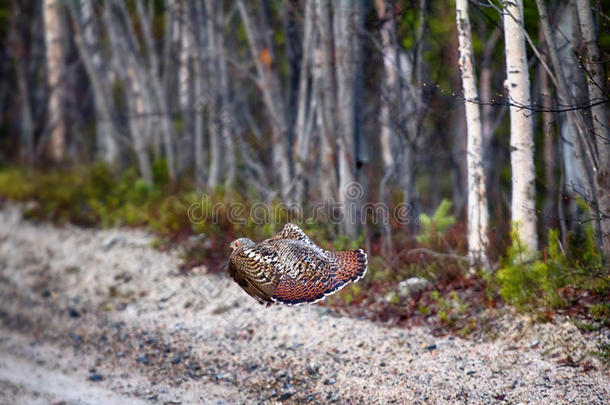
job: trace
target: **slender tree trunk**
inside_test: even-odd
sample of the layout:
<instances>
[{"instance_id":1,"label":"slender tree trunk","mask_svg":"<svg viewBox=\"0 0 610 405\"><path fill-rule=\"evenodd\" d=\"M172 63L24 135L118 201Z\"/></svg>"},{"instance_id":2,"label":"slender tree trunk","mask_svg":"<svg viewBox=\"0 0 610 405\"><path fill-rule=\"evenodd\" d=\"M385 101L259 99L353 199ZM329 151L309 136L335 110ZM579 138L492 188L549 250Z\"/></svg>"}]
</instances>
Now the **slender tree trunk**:
<instances>
[{"instance_id":1,"label":"slender tree trunk","mask_svg":"<svg viewBox=\"0 0 610 405\"><path fill-rule=\"evenodd\" d=\"M107 28L112 50L112 59L114 70L118 75L125 89L125 96L128 109L127 118L127 123L138 163L138 167L143 180L149 184L153 184L152 170L147 146L144 138L143 127L142 123L144 110L141 93L144 81L143 77L144 75L131 50L126 49L126 41L122 40L127 34L118 28L117 21L111 10L113 6L110 2L106 2L104 8L104 22Z\"/></svg>"},{"instance_id":2,"label":"slender tree trunk","mask_svg":"<svg viewBox=\"0 0 610 405\"><path fill-rule=\"evenodd\" d=\"M21 161L26 164L30 164L34 163L34 121L31 101L30 80L29 67L32 62L30 47L30 40L29 35L32 29L28 24L24 24L23 12L16 6L12 11L11 17L12 21L10 35L8 41L12 46L10 50L14 61L17 80L17 85L19 96L20 111L19 126L19 152ZM0 111L4 111L3 106L0 106Z\"/></svg>"},{"instance_id":3,"label":"slender tree trunk","mask_svg":"<svg viewBox=\"0 0 610 405\"><path fill-rule=\"evenodd\" d=\"M484 47L483 56L481 63L480 84L480 98L485 103L481 107L481 111L482 131L484 143L484 151L486 151L490 144L493 137L494 127L494 118L497 114L497 110L490 103L492 99L492 82L494 70L493 61L493 53L501 36L501 29L495 28L490 35Z\"/></svg>"},{"instance_id":4,"label":"slender tree trunk","mask_svg":"<svg viewBox=\"0 0 610 405\"><path fill-rule=\"evenodd\" d=\"M289 131L286 111L281 94L280 84L277 71L278 63L275 59L269 34L271 30L265 17L261 15L263 26L257 29L249 12L245 5L243 0L238 0L238 7L246 32L252 57L256 68L259 85L263 94L263 101L270 116L273 150L272 148L274 167L278 172L280 194L284 202L290 202L292 185L291 168L287 145Z\"/></svg>"},{"instance_id":5,"label":"slender tree trunk","mask_svg":"<svg viewBox=\"0 0 610 405\"><path fill-rule=\"evenodd\" d=\"M415 48L413 54L413 62L410 70L408 64L408 59L404 58L404 67L401 59L401 67L403 71L409 73L403 81L406 104L404 115L406 121L402 124L406 127L406 139L401 143L402 147L400 175L400 187L403 193L403 202L410 208L410 215L417 217L419 213L419 200L415 177L415 157L416 147L420 133L425 110L424 109L421 87L423 80L424 72L423 47L425 38L426 14L428 0L418 0L419 9L418 24L415 37Z\"/></svg>"},{"instance_id":6,"label":"slender tree trunk","mask_svg":"<svg viewBox=\"0 0 610 405\"><path fill-rule=\"evenodd\" d=\"M456 0L456 21L458 30L460 55L459 63L461 72L465 102L467 130L467 153L468 189L468 243L469 255L473 265L481 264L488 268L488 262L485 252L488 242L488 212L483 159L483 140L478 93L476 86L476 79L471 29L468 12L468 0Z\"/></svg>"},{"instance_id":7,"label":"slender tree trunk","mask_svg":"<svg viewBox=\"0 0 610 405\"><path fill-rule=\"evenodd\" d=\"M196 34L194 32L195 28L195 24L193 20L196 16L194 9L194 2L183 1L179 1L178 4L179 13L178 24L180 34L178 64L178 101L182 122L181 131L178 135L176 169L177 173L181 173L189 167L192 167L193 159L193 111L194 97L193 90L194 86L193 69L193 60L195 49Z\"/></svg>"},{"instance_id":8,"label":"slender tree trunk","mask_svg":"<svg viewBox=\"0 0 610 405\"><path fill-rule=\"evenodd\" d=\"M556 218L558 214L556 205L557 199L557 181L556 170L557 158L556 160L557 150L554 139L555 137L554 133L555 121L553 113L551 111L553 105L551 96L552 92L550 84L549 76L544 68L539 67L540 97L540 103L543 109L542 118L542 131L544 136L543 151L545 167L544 168L544 176L546 188L546 192L543 213L543 224L545 229L552 228L557 224ZM539 38L544 41L543 29L539 30Z\"/></svg>"},{"instance_id":9,"label":"slender tree trunk","mask_svg":"<svg viewBox=\"0 0 610 405\"><path fill-rule=\"evenodd\" d=\"M380 122L381 126L380 137L381 156L384 170L384 174L379 186L380 200L389 207L391 202L385 194L386 185L395 172L394 148L397 144L395 127L400 124L398 100L400 89L400 83L398 79L398 50L396 44L395 23L391 4L386 4L386 0L376 0L375 5L378 19L381 23L380 31L385 77L385 81L382 85L380 113ZM383 241L385 250L388 254L392 252L392 232L388 217L388 223L383 225L384 236Z\"/></svg>"},{"instance_id":10,"label":"slender tree trunk","mask_svg":"<svg viewBox=\"0 0 610 405\"><path fill-rule=\"evenodd\" d=\"M34 29L20 7L13 7L11 14L12 21L8 39L9 51L12 55L13 62L15 66L15 71L17 78L17 87L19 94L19 156L23 164L30 164L34 163L34 114L31 103L32 97L30 68L34 62L32 56L32 38ZM0 90L0 97L3 103L7 88L3 86ZM4 111L4 105L0 105L0 111Z\"/></svg>"},{"instance_id":11,"label":"slender tree trunk","mask_svg":"<svg viewBox=\"0 0 610 405\"><path fill-rule=\"evenodd\" d=\"M514 225L518 227L518 233L521 240L531 251L535 252L538 248L538 240L536 230L535 199L535 170L533 157L534 151L532 118L528 116L518 107L510 106L510 112L512 187L511 210L511 218ZM529 74L525 46L524 34L521 27L523 23L523 11L522 0L503 1L503 16L505 40L506 65L508 94L512 103L529 106L531 102Z\"/></svg>"},{"instance_id":12,"label":"slender tree trunk","mask_svg":"<svg viewBox=\"0 0 610 405\"><path fill-rule=\"evenodd\" d=\"M385 0L376 0L375 3L378 18L382 23L380 28L380 32L384 67L385 77L385 81L381 97L380 116L381 126L380 137L381 155L384 168L386 172L394 166L393 142L392 141L395 136L393 129L395 121L392 112L396 107L398 103L397 99L398 81L398 55L394 40L395 34L394 18L392 14L392 9L388 14L388 7Z\"/></svg>"},{"instance_id":13,"label":"slender tree trunk","mask_svg":"<svg viewBox=\"0 0 610 405\"><path fill-rule=\"evenodd\" d=\"M65 120L64 103L65 93L64 89L65 73L65 35L64 31L65 23L63 16L62 2L58 0L45 0L43 9L46 51L47 77L47 84L49 89L48 112L50 127L50 135L46 148L49 158L55 162L60 162L65 158L67 128Z\"/></svg>"},{"instance_id":14,"label":"slender tree trunk","mask_svg":"<svg viewBox=\"0 0 610 405\"><path fill-rule=\"evenodd\" d=\"M216 16L216 27L217 31L216 38L218 39L217 48L218 56L219 94L221 106L220 118L221 120L221 134L225 151L224 158L225 185L229 188L234 185L236 173L236 163L234 141L233 134L236 128L235 116L235 112L231 107L231 91L228 78L227 51L225 45L223 29L224 23L224 14L221 1Z\"/></svg>"},{"instance_id":15,"label":"slender tree trunk","mask_svg":"<svg viewBox=\"0 0 610 405\"><path fill-rule=\"evenodd\" d=\"M305 192L305 178L304 167L309 147L309 139L308 114L310 113L312 102L315 96L313 91L310 91L308 83L310 78L310 72L312 68L313 43L314 39L313 26L313 21L315 14L315 0L308 0L305 5L304 29L302 57L300 68L298 90L297 113L295 129L295 139L293 151L293 159L295 171L295 202L300 203L303 199Z\"/></svg>"},{"instance_id":16,"label":"slender tree trunk","mask_svg":"<svg viewBox=\"0 0 610 405\"><path fill-rule=\"evenodd\" d=\"M357 237L361 223L360 212L361 199L365 196L362 184L357 181L358 140L359 136L357 105L357 96L358 82L361 78L359 74L360 54L360 44L359 33L361 28L362 18L361 1L342 0L334 10L335 22L334 26L335 38L335 56L337 77L338 117L340 128L337 138L337 148L339 175L339 201L344 211L343 231L351 238Z\"/></svg>"},{"instance_id":17,"label":"slender tree trunk","mask_svg":"<svg viewBox=\"0 0 610 405\"><path fill-rule=\"evenodd\" d=\"M17 70L18 77L17 77L21 108L21 116L20 121L21 125L20 130L20 153L22 160L26 163L30 164L34 162L34 141L33 124L32 111L30 103L29 81L27 75L27 69L23 66L25 61L16 61L18 67Z\"/></svg>"},{"instance_id":18,"label":"slender tree trunk","mask_svg":"<svg viewBox=\"0 0 610 405\"><path fill-rule=\"evenodd\" d=\"M493 79L497 69L494 63L494 52L497 47L498 42L502 37L502 28L496 27L489 36L484 46L479 80L480 98L482 102L481 109L484 166L487 180L488 190L488 202L489 206L495 206L500 197L500 190L499 173L501 169L498 161L500 154L499 148L494 147L494 134L497 128L504 120L507 109L504 105L499 110L498 107L491 104L493 98Z\"/></svg>"},{"instance_id":19,"label":"slender tree trunk","mask_svg":"<svg viewBox=\"0 0 610 405\"><path fill-rule=\"evenodd\" d=\"M147 183L152 184L153 180L152 175L152 171L146 143L144 139L144 131L145 111L142 93L142 89L139 82L136 77L137 73L132 69L128 69L127 75L132 85L132 92L129 96L132 107L131 111L135 113L135 118L129 120L133 143L142 177Z\"/></svg>"},{"instance_id":20,"label":"slender tree trunk","mask_svg":"<svg viewBox=\"0 0 610 405\"><path fill-rule=\"evenodd\" d=\"M333 67L334 51L330 0L316 0L316 19L319 35L319 43L314 52L314 78L319 84L319 91L317 95L319 102L318 124L321 134L321 165L323 174L320 186L321 197L327 202L335 199L338 192L338 184L335 153L335 136L338 131L337 118L337 108L335 94L335 75Z\"/></svg>"},{"instance_id":21,"label":"slender tree trunk","mask_svg":"<svg viewBox=\"0 0 610 405\"><path fill-rule=\"evenodd\" d=\"M207 54L209 79L208 80L209 95L208 106L208 129L210 144L210 167L208 181L208 186L213 189L219 186L222 182L223 152L223 145L220 116L221 112L220 85L220 71L218 58L219 52L218 46L219 38L216 15L218 14L217 4L211 0L205 0L207 20L206 24L207 30L207 36L208 50Z\"/></svg>"},{"instance_id":22,"label":"slender tree trunk","mask_svg":"<svg viewBox=\"0 0 610 405\"><path fill-rule=\"evenodd\" d=\"M98 140L98 146L101 150L101 156L108 165L113 166L117 161L118 157L117 132L115 128L112 113L112 102L106 90L108 86L104 78L105 72L102 68L102 59L100 53L100 46L97 34L94 30L93 19L93 7L92 0L82 2L80 16L75 3L68 2L72 16L76 23L76 29L75 42L85 69L90 80L96 109L96 128Z\"/></svg>"},{"instance_id":23,"label":"slender tree trunk","mask_svg":"<svg viewBox=\"0 0 610 405\"><path fill-rule=\"evenodd\" d=\"M203 187L206 183L206 179L205 175L206 171L206 162L205 158L203 115L202 104L196 101L194 113L194 152L195 164L194 169L196 182L199 187ZM203 72L201 56L197 55L194 62L194 83L196 98L204 93Z\"/></svg>"},{"instance_id":24,"label":"slender tree trunk","mask_svg":"<svg viewBox=\"0 0 610 405\"><path fill-rule=\"evenodd\" d=\"M576 184L571 184L572 188L576 187L581 189L580 193L587 196L586 201L595 227L597 243L603 253L604 245L601 226L603 221L598 203L599 198L605 198L600 192L599 178L596 174L599 158L595 149L595 143L587 132L588 125L582 115L573 110L567 113L568 120L576 137L572 145L564 147L564 159L573 157L569 163L575 163L583 179ZM562 105L577 105L577 99L570 90L556 47L544 0L536 0L537 5L541 19L541 25L549 50L549 54L555 74L554 80ZM574 154L567 154L571 150Z\"/></svg>"},{"instance_id":25,"label":"slender tree trunk","mask_svg":"<svg viewBox=\"0 0 610 405\"><path fill-rule=\"evenodd\" d=\"M175 138L166 91L161 82L159 59L154 44L149 20L144 7L142 0L136 0L136 6L143 35L146 45L150 68L150 79L157 103L160 109L160 120L162 133L165 149L165 156L167 160L168 175L171 182L175 182L176 178L176 168L174 148L174 142ZM129 16L126 12L124 17L129 18Z\"/></svg>"},{"instance_id":26,"label":"slender tree trunk","mask_svg":"<svg viewBox=\"0 0 610 405\"><path fill-rule=\"evenodd\" d=\"M594 174L597 188L597 197L598 209L592 214L598 217L601 236L601 249L606 264L610 263L610 139L609 122L607 118L606 105L601 101L608 101L608 96L604 94L605 81L602 72L602 63L600 56L594 20L590 0L576 0L581 33L587 54L583 64L589 76L587 80L589 99L593 124L593 133L591 134L595 141L598 157L598 167Z\"/></svg>"}]
</instances>

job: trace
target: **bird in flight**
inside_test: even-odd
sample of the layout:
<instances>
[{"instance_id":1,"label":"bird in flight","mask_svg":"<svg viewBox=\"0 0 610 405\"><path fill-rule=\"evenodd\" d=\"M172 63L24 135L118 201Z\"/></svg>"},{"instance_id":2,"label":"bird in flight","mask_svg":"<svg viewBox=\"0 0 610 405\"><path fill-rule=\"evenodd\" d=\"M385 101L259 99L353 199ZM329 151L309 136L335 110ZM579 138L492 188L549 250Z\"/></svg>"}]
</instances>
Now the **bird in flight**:
<instances>
[{"instance_id":1,"label":"bird in flight","mask_svg":"<svg viewBox=\"0 0 610 405\"><path fill-rule=\"evenodd\" d=\"M356 282L364 276L367 268L367 255L362 249L351 251L326 251L318 246L296 225L287 223L281 231L269 239L256 243L247 238L238 238L229 245L232 250L229 260L229 271L232 278L251 296L262 304L282 303L291 305L316 302L337 291L350 282Z\"/></svg>"}]
</instances>

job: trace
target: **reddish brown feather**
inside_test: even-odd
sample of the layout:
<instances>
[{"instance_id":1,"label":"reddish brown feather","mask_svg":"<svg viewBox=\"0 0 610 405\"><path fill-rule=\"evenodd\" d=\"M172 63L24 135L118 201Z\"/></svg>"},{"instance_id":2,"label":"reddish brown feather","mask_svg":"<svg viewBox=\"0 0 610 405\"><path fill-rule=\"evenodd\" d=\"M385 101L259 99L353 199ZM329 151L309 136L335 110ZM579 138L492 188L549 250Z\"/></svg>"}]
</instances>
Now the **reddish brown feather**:
<instances>
[{"instance_id":1,"label":"reddish brown feather","mask_svg":"<svg viewBox=\"0 0 610 405\"><path fill-rule=\"evenodd\" d=\"M327 252L331 259L336 263L338 268L335 274L336 279L344 282L357 281L364 276L367 266L367 256L362 249L352 251Z\"/></svg>"},{"instance_id":2,"label":"reddish brown feather","mask_svg":"<svg viewBox=\"0 0 610 405\"><path fill-rule=\"evenodd\" d=\"M298 280L287 277L280 280L274 292L273 297L276 301L288 304L311 303L319 300L326 296L335 292L348 282L353 281L357 281L365 275L367 264L367 258L365 253L361 249L356 251L328 252L329 257L335 264L330 272L321 271L309 280L303 278Z\"/></svg>"}]
</instances>

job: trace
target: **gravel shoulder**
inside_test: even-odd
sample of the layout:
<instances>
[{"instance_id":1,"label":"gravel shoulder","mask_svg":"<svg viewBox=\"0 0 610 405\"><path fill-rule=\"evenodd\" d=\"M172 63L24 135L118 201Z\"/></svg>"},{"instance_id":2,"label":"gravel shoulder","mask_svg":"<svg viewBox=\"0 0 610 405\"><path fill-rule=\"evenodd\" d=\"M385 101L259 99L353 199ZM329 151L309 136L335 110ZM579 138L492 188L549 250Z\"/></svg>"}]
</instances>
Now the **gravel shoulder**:
<instances>
[{"instance_id":1,"label":"gravel shoulder","mask_svg":"<svg viewBox=\"0 0 610 405\"><path fill-rule=\"evenodd\" d=\"M610 403L610 375L590 352L595 350L596 340L610 341L607 331L585 336L568 321L537 325L515 315L507 316L503 335L492 341L474 341L451 337L436 338L424 327L392 328L362 320L338 316L323 305L267 308L257 304L226 277L210 274L202 267L181 275L177 250L166 253L152 249L153 236L141 230L99 230L52 226L23 220L15 206L5 205L0 211L0 403L160 403L351 403L566 403L581 404Z\"/></svg>"}]
</instances>

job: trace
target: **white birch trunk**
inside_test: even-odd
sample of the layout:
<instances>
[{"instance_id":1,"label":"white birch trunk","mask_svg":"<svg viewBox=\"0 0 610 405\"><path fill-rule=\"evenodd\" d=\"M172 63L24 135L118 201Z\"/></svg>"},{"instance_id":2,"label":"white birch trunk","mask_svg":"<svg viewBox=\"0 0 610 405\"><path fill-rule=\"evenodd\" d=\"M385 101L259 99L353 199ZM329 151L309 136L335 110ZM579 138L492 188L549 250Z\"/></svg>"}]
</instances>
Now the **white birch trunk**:
<instances>
[{"instance_id":1,"label":"white birch trunk","mask_svg":"<svg viewBox=\"0 0 610 405\"><path fill-rule=\"evenodd\" d=\"M512 181L511 216L512 223L518 227L518 233L521 240L531 251L535 252L538 248L538 240L536 230L535 197L535 170L533 157L534 153L532 118L527 116L525 112L518 107L510 106L510 133ZM529 106L531 102L529 76L524 36L522 28L523 20L523 9L522 0L503 1L503 14L507 76L506 85L511 102L515 104Z\"/></svg>"},{"instance_id":2,"label":"white birch trunk","mask_svg":"<svg viewBox=\"0 0 610 405\"><path fill-rule=\"evenodd\" d=\"M65 60L65 47L64 22L62 16L62 2L58 0L45 0L43 6L43 15L46 50L47 82L49 91L48 104L48 113L50 128L50 135L46 148L49 157L52 161L59 162L64 159L66 147L66 125L64 113L64 100Z\"/></svg>"},{"instance_id":3,"label":"white birch trunk","mask_svg":"<svg viewBox=\"0 0 610 405\"><path fill-rule=\"evenodd\" d=\"M459 63L465 100L465 106L467 130L467 164L468 186L467 200L468 214L468 248L471 264L481 264L488 268L488 262L485 252L488 242L488 213L483 156L483 140L478 92L476 86L476 80L471 30L468 12L468 0L456 0L456 20L458 32L460 57Z\"/></svg>"}]
</instances>

